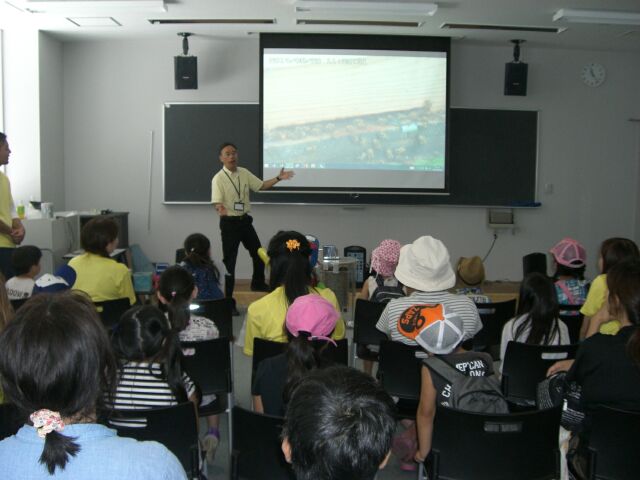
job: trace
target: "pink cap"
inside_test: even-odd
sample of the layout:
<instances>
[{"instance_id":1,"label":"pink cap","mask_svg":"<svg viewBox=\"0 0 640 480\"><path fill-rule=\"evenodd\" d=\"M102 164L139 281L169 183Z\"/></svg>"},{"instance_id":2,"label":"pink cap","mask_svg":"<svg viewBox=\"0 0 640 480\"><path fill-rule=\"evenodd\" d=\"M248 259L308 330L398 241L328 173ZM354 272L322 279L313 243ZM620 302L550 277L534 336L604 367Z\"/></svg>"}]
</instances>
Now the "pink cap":
<instances>
[{"instance_id":1,"label":"pink cap","mask_svg":"<svg viewBox=\"0 0 640 480\"><path fill-rule=\"evenodd\" d=\"M339 314L331 303L322 297L316 294L309 294L296 298L287 310L285 324L287 329L293 336L298 337L300 332L306 332L310 334L310 339L321 339L336 343L328 337L333 331L339 318Z\"/></svg>"},{"instance_id":2,"label":"pink cap","mask_svg":"<svg viewBox=\"0 0 640 480\"><path fill-rule=\"evenodd\" d=\"M381 242L379 246L372 251L371 260L371 269L376 271L376 273L385 277L391 277L394 273L398 263L400 253L401 245L397 240L386 239Z\"/></svg>"},{"instance_id":3,"label":"pink cap","mask_svg":"<svg viewBox=\"0 0 640 480\"><path fill-rule=\"evenodd\" d=\"M557 263L572 268L580 268L586 265L586 250L578 241L567 237L558 242L550 251Z\"/></svg>"}]
</instances>

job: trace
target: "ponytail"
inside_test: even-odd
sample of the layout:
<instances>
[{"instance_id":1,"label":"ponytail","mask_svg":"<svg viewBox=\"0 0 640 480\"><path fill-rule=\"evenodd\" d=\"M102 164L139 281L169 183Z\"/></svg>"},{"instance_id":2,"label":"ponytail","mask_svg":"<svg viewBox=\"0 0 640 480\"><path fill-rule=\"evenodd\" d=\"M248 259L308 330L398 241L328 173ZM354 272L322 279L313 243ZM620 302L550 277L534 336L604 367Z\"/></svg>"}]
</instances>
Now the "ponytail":
<instances>
[{"instance_id":1,"label":"ponytail","mask_svg":"<svg viewBox=\"0 0 640 480\"><path fill-rule=\"evenodd\" d=\"M160 294L166 301L166 307L168 312L168 316L172 327L175 331L179 332L185 329L189 323L190 317L189 305L191 300L191 296L195 287L195 283L191 274L185 269L179 266L173 266L168 268L162 273L159 283L159 290Z\"/></svg>"},{"instance_id":2,"label":"ponytail","mask_svg":"<svg viewBox=\"0 0 640 480\"><path fill-rule=\"evenodd\" d=\"M80 450L80 446L74 442L75 438L66 436L54 431L46 435L44 447L38 463L45 465L50 475L55 474L56 467L63 471L69 459L69 455L75 457Z\"/></svg>"},{"instance_id":3,"label":"ponytail","mask_svg":"<svg viewBox=\"0 0 640 480\"><path fill-rule=\"evenodd\" d=\"M305 377L307 373L313 370L324 367L331 363L330 359L326 358L325 351L329 346L330 342L318 341L310 341L310 332L299 331L297 337L293 336L290 332L286 331L289 341L286 352L287 366L287 378L283 392L283 401L286 406L291 395L300 381Z\"/></svg>"}]
</instances>

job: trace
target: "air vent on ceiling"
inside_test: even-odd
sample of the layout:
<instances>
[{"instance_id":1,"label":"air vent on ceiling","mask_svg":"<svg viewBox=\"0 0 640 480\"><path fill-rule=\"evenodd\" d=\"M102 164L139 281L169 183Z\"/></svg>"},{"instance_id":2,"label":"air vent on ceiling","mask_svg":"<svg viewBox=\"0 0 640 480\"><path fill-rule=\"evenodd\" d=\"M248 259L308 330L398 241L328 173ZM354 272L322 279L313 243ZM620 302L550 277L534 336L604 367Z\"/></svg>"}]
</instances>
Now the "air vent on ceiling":
<instances>
[{"instance_id":1,"label":"air vent on ceiling","mask_svg":"<svg viewBox=\"0 0 640 480\"><path fill-rule=\"evenodd\" d=\"M238 25L257 24L268 25L277 24L276 19L148 19L149 23L156 25L167 25L190 24L200 24L223 25Z\"/></svg>"},{"instance_id":2,"label":"air vent on ceiling","mask_svg":"<svg viewBox=\"0 0 640 480\"><path fill-rule=\"evenodd\" d=\"M365 26L388 27L407 27L416 28L422 26L424 22L407 21L363 20L328 20L306 19L297 19L296 24L299 25L314 25L329 26L333 25L338 26Z\"/></svg>"},{"instance_id":3,"label":"air vent on ceiling","mask_svg":"<svg viewBox=\"0 0 640 480\"><path fill-rule=\"evenodd\" d=\"M445 29L483 30L504 31L537 32L540 33L560 33L566 30L566 28L558 27L543 27L527 26L505 25L468 24L450 23L443 23L440 28Z\"/></svg>"}]
</instances>

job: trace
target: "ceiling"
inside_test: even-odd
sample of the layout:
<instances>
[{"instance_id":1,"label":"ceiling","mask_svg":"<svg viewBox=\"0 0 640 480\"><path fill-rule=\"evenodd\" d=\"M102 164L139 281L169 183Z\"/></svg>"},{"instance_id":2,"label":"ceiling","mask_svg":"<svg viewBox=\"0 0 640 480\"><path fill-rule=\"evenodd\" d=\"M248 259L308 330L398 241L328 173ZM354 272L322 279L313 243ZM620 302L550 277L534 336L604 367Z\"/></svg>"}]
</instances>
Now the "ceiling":
<instances>
[{"instance_id":1,"label":"ceiling","mask_svg":"<svg viewBox=\"0 0 640 480\"><path fill-rule=\"evenodd\" d=\"M554 13L561 8L577 8L635 12L640 14L640 0L434 0L438 7L434 16L420 18L392 13L374 15L370 11L363 14L309 14L294 13L294 0L166 0L166 12L124 12L122 8L85 9L77 12L69 11L63 14L31 13L21 10L30 0L0 0L0 28L22 27L31 26L51 33L63 41L102 39L155 38L172 36L180 32L191 32L198 36L214 38L227 37L245 37L259 32L338 33L447 36L474 42L503 44L514 38L526 39L528 46L570 48L640 52L640 25L606 25L571 23L552 20ZM419 27L347 26L325 26L297 25L296 20L301 18L328 20L381 20L418 21L423 22ZM455 30L440 28L445 23L478 24L500 26L560 27L567 29L560 33L501 31L477 29ZM150 24L149 19L210 19L239 20L239 24L225 25L198 24L166 25ZM76 22L86 17L112 17L112 27L80 27L67 18L72 16ZM247 24L246 20L269 19L276 21L271 25ZM368 0L372 4L380 3L389 4L398 3ZM404 0L413 3L425 3L418 0Z\"/></svg>"}]
</instances>

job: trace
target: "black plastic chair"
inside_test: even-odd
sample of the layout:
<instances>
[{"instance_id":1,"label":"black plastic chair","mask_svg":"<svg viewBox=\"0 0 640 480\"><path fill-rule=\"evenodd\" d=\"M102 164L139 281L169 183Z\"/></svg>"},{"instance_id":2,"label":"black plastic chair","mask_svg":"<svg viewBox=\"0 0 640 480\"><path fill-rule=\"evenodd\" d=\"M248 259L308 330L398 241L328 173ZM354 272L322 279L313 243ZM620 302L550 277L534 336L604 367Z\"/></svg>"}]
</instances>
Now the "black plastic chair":
<instances>
[{"instance_id":1,"label":"black plastic chair","mask_svg":"<svg viewBox=\"0 0 640 480\"><path fill-rule=\"evenodd\" d=\"M260 414L235 406L233 410L233 427L234 433L231 462L231 479L235 480L241 478L256 480L291 480L295 478L289 465L286 461L282 452L280 435L282 430L283 418Z\"/></svg>"},{"instance_id":2,"label":"black plastic chair","mask_svg":"<svg viewBox=\"0 0 640 480\"><path fill-rule=\"evenodd\" d=\"M233 301L227 298L215 300L195 300L191 302L191 313L205 317L213 321L216 325L219 331L221 337L225 337L231 340L233 339Z\"/></svg>"},{"instance_id":3,"label":"black plastic chair","mask_svg":"<svg viewBox=\"0 0 640 480\"><path fill-rule=\"evenodd\" d=\"M280 354L285 352L287 347L287 343L277 342L258 338L254 338L254 347L252 361L252 369L251 384L252 386L259 363L263 360ZM323 352L323 358L333 363L348 366L349 361L348 340L345 338L340 340L336 340L336 346L329 343L324 340L314 340L313 342L326 346Z\"/></svg>"},{"instance_id":4,"label":"black plastic chair","mask_svg":"<svg viewBox=\"0 0 640 480\"><path fill-rule=\"evenodd\" d=\"M429 480L514 480L548 480L560 478L560 454L558 446L558 439L561 407L551 409L511 414L493 415L466 412L438 406L434 421Z\"/></svg>"},{"instance_id":5,"label":"black plastic chair","mask_svg":"<svg viewBox=\"0 0 640 480\"><path fill-rule=\"evenodd\" d=\"M178 264L186 257L186 253L184 248L178 248L180 249L176 249L175 256L175 263Z\"/></svg>"},{"instance_id":6,"label":"black plastic chair","mask_svg":"<svg viewBox=\"0 0 640 480\"><path fill-rule=\"evenodd\" d=\"M216 339L196 342L181 342L183 350L194 350L192 355L182 355L182 368L198 386L203 396L215 394L216 400L197 409L200 416L206 416L224 413L228 414L228 425L232 426L232 408L234 404L233 373L231 358L231 345L227 337L221 337ZM229 448L231 448L233 431L230 426L229 431Z\"/></svg>"},{"instance_id":7,"label":"black plastic chair","mask_svg":"<svg viewBox=\"0 0 640 480\"><path fill-rule=\"evenodd\" d=\"M17 407L11 404L6 403L4 404L0 404L0 440L1 440L17 433L24 423L25 424L27 419L23 417Z\"/></svg>"},{"instance_id":8,"label":"black plastic chair","mask_svg":"<svg viewBox=\"0 0 640 480\"><path fill-rule=\"evenodd\" d=\"M378 378L382 386L389 395L399 397L401 401L397 405L397 414L399 418L415 419L418 401L420 397L421 381L421 369L422 361L414 355L421 349L419 348L388 340L382 340L380 346L378 372Z\"/></svg>"},{"instance_id":9,"label":"black plastic chair","mask_svg":"<svg viewBox=\"0 0 640 480\"><path fill-rule=\"evenodd\" d=\"M534 252L527 255L523 256L522 260L523 262L523 278L527 276L529 273L533 273L535 272L540 273L546 276L547 274L547 257L545 253L538 252Z\"/></svg>"},{"instance_id":10,"label":"black plastic chair","mask_svg":"<svg viewBox=\"0 0 640 480\"><path fill-rule=\"evenodd\" d=\"M193 403L187 402L175 406L146 410L123 410L113 411L110 420L125 420L129 418L139 419L143 417L146 421L146 427L126 427L109 423L108 426L117 430L119 436L133 438L140 441L156 441L161 443L175 455L182 464L190 479L199 478L198 440L197 419Z\"/></svg>"},{"instance_id":11,"label":"black plastic chair","mask_svg":"<svg viewBox=\"0 0 640 480\"><path fill-rule=\"evenodd\" d=\"M354 313L353 342L353 366L358 358L373 361L378 361L378 353L369 351L363 348L361 353L358 351L359 347L365 347L368 345L379 345L382 340L386 340L387 336L376 328L376 324L387 304L373 302L357 298Z\"/></svg>"},{"instance_id":12,"label":"black plastic chair","mask_svg":"<svg viewBox=\"0 0 640 480\"><path fill-rule=\"evenodd\" d=\"M579 312L583 305L576 305L560 304L559 309L560 313L558 318L563 321L567 326L571 342L577 344L580 340L580 330L584 316ZM574 312L578 312L578 314L571 314Z\"/></svg>"},{"instance_id":13,"label":"black plastic chair","mask_svg":"<svg viewBox=\"0 0 640 480\"><path fill-rule=\"evenodd\" d=\"M640 412L630 412L602 406L590 413L591 428L588 445L589 457L589 480L624 480L637 478L640 471L640 458L637 454L636 442L640 431Z\"/></svg>"},{"instance_id":14,"label":"black plastic chair","mask_svg":"<svg viewBox=\"0 0 640 480\"><path fill-rule=\"evenodd\" d=\"M538 383L545 379L548 368L559 360L574 359L578 348L578 344L555 346L534 345L511 341L507 344L502 373L502 390L508 401L517 405L536 406L536 391Z\"/></svg>"},{"instance_id":15,"label":"black plastic chair","mask_svg":"<svg viewBox=\"0 0 640 480\"><path fill-rule=\"evenodd\" d=\"M110 331L119 321L122 316L131 306L128 298L121 298L117 299L99 302L94 302L103 324Z\"/></svg>"},{"instance_id":16,"label":"black plastic chair","mask_svg":"<svg viewBox=\"0 0 640 480\"><path fill-rule=\"evenodd\" d=\"M473 337L473 349L477 351L483 351L491 354L494 360L498 360L500 348L501 338L503 328L507 321L514 317L516 312L516 299L495 303L487 303L477 304L482 324L482 329Z\"/></svg>"},{"instance_id":17,"label":"black plastic chair","mask_svg":"<svg viewBox=\"0 0 640 480\"><path fill-rule=\"evenodd\" d=\"M10 302L14 310L15 311L16 311L30 299L28 298L23 298L21 299L16 299L10 300Z\"/></svg>"}]
</instances>

